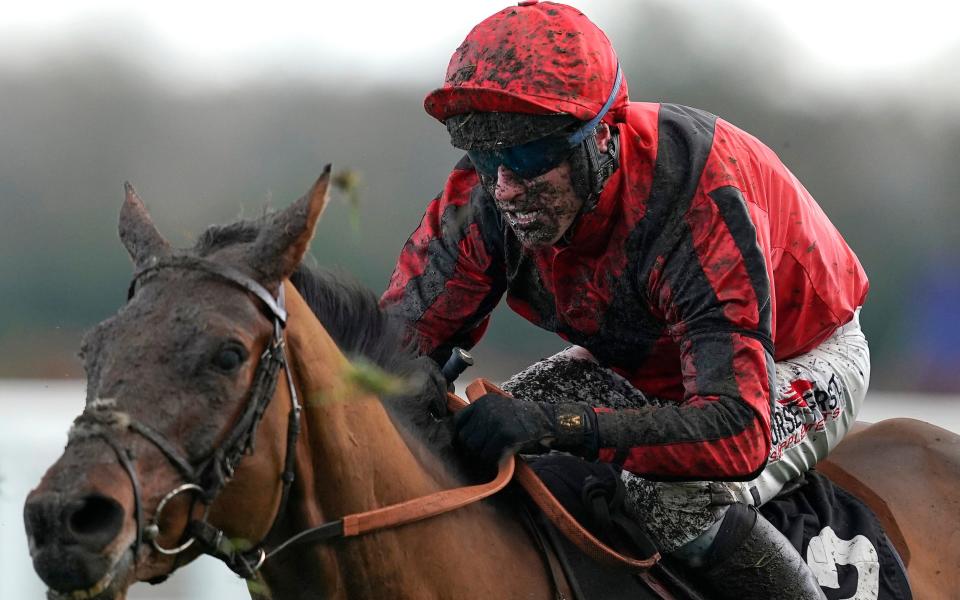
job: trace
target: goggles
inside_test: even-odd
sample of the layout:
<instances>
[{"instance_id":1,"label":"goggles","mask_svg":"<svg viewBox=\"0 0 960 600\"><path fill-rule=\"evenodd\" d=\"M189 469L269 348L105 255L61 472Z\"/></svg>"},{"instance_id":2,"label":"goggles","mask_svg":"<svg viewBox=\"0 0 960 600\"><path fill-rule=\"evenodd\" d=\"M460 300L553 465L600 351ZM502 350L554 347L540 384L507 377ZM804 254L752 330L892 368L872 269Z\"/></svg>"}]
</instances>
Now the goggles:
<instances>
[{"instance_id":1,"label":"goggles","mask_svg":"<svg viewBox=\"0 0 960 600\"><path fill-rule=\"evenodd\" d=\"M501 165L522 179L529 180L550 171L570 156L575 148L589 136L595 132L597 126L613 104L622 82L622 72L618 63L615 81L608 99L596 116L572 133L560 136L548 136L520 145L497 149L477 150L468 150L467 154L479 174L488 179L496 180L498 170Z\"/></svg>"},{"instance_id":2,"label":"goggles","mask_svg":"<svg viewBox=\"0 0 960 600\"><path fill-rule=\"evenodd\" d=\"M549 171L571 156L575 146L570 146L567 137L555 136L535 140L525 144L501 149L479 150L469 150L467 154L480 175L490 179L496 179L498 170L501 165L522 179L530 180Z\"/></svg>"}]
</instances>

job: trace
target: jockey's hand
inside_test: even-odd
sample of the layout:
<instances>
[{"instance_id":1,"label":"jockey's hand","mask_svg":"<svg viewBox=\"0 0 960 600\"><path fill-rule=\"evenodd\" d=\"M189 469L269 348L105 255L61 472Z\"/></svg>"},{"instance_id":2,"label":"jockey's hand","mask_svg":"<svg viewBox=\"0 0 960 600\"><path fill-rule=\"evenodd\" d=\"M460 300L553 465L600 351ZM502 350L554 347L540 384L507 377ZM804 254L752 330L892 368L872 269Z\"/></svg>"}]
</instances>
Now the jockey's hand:
<instances>
[{"instance_id":1,"label":"jockey's hand","mask_svg":"<svg viewBox=\"0 0 960 600\"><path fill-rule=\"evenodd\" d=\"M591 407L584 403L571 403L551 404L520 400L493 393L487 393L457 413L454 418L458 439L468 452L489 463L495 463L506 453L541 453L552 449L566 451L592 459L596 457L598 446L596 417Z\"/></svg>"}]
</instances>

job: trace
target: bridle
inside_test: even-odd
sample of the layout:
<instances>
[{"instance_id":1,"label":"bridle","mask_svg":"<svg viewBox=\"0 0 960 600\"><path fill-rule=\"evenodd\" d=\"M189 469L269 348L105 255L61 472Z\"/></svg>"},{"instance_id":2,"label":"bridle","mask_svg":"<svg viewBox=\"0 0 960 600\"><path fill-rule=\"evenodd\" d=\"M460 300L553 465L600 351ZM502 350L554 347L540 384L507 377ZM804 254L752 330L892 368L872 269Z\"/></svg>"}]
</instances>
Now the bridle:
<instances>
[{"instance_id":1,"label":"bridle","mask_svg":"<svg viewBox=\"0 0 960 600\"><path fill-rule=\"evenodd\" d=\"M287 318L282 284L276 298L259 283L236 269L197 257L174 256L153 260L135 272L128 291L128 301L147 279L161 270L174 269L200 271L218 278L254 295L265 305L273 322L273 337L260 357L244 412L235 423L222 444L195 468L161 432L112 409L112 405L89 405L74 424L92 426L86 437L99 437L110 446L130 478L135 500L136 538L132 545L135 562L144 539L161 554L178 555L191 547L222 561L244 579L254 578L265 561L293 545L308 542L316 543L354 536L432 517L483 499L503 489L514 475L514 460L503 461L495 479L487 483L451 489L361 513L351 514L299 532L267 551L262 543L272 535L285 508L295 475L296 445L300 429L301 407L286 356L283 332ZM174 548L164 548L157 542L160 532L159 520L163 510L173 498L183 493L194 492L208 508L233 475L243 455L253 452L257 428L273 396L281 367L285 371L291 399L284 470L281 475L282 493L280 505L270 529L261 542L246 549L237 548L225 533L207 522L207 510L200 519L189 521L186 531L191 537ZM130 431L140 435L158 449L180 473L184 481L161 498L151 523L144 526L140 485L132 462L133 453L116 440L113 431ZM464 402L451 395L447 402ZM149 581L156 583L165 579L165 575Z\"/></svg>"},{"instance_id":2,"label":"bridle","mask_svg":"<svg viewBox=\"0 0 960 600\"><path fill-rule=\"evenodd\" d=\"M266 308L273 325L271 340L260 356L245 408L220 445L213 450L195 467L163 433L126 415L121 417L107 405L89 406L77 420L75 426L93 426L92 437L103 439L113 450L131 481L137 532L132 546L135 563L144 540L161 554L175 556L196 545L202 552L223 560L235 573L246 578L252 578L268 556L261 543L246 551L238 550L221 531L207 522L209 507L232 477L243 456L254 452L256 432L275 391L280 370L285 370L291 403L288 424L285 464L280 478L282 487L279 510L264 540L270 536L284 511L295 476L296 444L300 429L301 407L286 356L283 332L287 320L283 284L276 298L258 282L236 269L201 258L186 256L172 256L153 260L135 272L128 291L128 301L146 280L161 270L176 269L200 271L230 283L256 296ZM133 452L119 443L112 433L118 429L134 432L148 441L163 454L185 481L161 498L151 523L145 525L140 484L132 462ZM207 508L200 519L190 521L187 527L191 537L172 549L159 545L160 518L165 507L177 495L194 492Z\"/></svg>"}]
</instances>

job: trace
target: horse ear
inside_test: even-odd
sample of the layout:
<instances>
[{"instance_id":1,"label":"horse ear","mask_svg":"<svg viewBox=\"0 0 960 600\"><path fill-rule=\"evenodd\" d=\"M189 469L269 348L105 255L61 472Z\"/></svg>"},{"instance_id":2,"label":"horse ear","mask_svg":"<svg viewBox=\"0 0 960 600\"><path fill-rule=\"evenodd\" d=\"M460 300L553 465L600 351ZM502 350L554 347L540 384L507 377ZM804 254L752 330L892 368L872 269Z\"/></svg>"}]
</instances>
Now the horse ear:
<instances>
[{"instance_id":1,"label":"horse ear","mask_svg":"<svg viewBox=\"0 0 960 600\"><path fill-rule=\"evenodd\" d=\"M319 178L307 194L285 209L268 215L264 224L251 250L250 264L269 281L278 282L289 277L295 270L305 255L319 219L327 203L331 166L327 165Z\"/></svg>"},{"instance_id":2,"label":"horse ear","mask_svg":"<svg viewBox=\"0 0 960 600\"><path fill-rule=\"evenodd\" d=\"M152 258L158 258L168 255L171 251L171 246L158 231L149 215L145 206L130 183L124 182L125 199L120 212L119 225L119 235L133 262L138 267L143 265Z\"/></svg>"}]
</instances>

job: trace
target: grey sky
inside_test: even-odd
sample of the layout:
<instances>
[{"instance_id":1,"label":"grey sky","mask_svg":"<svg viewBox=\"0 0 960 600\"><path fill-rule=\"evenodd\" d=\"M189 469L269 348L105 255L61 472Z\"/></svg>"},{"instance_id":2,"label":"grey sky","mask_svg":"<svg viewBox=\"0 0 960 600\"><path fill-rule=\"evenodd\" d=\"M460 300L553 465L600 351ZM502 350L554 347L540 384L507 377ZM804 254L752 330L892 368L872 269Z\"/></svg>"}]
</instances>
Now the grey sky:
<instances>
[{"instance_id":1,"label":"grey sky","mask_svg":"<svg viewBox=\"0 0 960 600\"><path fill-rule=\"evenodd\" d=\"M440 81L447 58L472 25L507 4L502 0L474 0L454 3L443 0L340 2L300 2L285 0L270 3L172 0L164 3L131 3L120 0L40 0L5 7L0 27L0 68L38 69L76 51L120 56L146 69L150 75L189 87L228 86L250 78L338 79L363 84L404 80L421 86ZM719 52L746 44L755 52L764 53L771 41L784 47L790 73L805 87L837 89L861 85L919 90L932 94L957 92L956 76L946 77L960 52L960 30L950 25L960 18L960 5L932 0L913 0L909 10L889 0L783 0L773 3L760 0L731 0L710 3L693 0L583 0L574 3L609 33L615 44L631 34L619 25L658 5L682 6L689 17L691 34L706 39L705 48Z\"/></svg>"}]
</instances>

